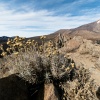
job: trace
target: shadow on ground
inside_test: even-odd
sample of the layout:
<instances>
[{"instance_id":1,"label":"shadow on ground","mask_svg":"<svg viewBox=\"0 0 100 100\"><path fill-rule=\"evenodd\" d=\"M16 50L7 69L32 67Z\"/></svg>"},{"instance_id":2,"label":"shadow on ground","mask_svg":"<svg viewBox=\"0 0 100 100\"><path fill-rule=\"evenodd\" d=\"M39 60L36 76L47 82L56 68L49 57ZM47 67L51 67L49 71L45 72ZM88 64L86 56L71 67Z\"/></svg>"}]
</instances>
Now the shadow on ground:
<instances>
[{"instance_id":1,"label":"shadow on ground","mask_svg":"<svg viewBox=\"0 0 100 100\"><path fill-rule=\"evenodd\" d=\"M42 99L43 97L43 91L43 86L39 85L41 86L36 86L38 87L34 90L34 86L31 84L27 83L23 80L18 77L19 76L13 75L8 76L10 77L2 78L0 80L0 100L33 100L34 97L34 100L44 100ZM36 91L36 89L38 89L41 91ZM35 98L37 97L41 97L41 98ZM40 87L41 87L42 87L41 89Z\"/></svg>"}]
</instances>

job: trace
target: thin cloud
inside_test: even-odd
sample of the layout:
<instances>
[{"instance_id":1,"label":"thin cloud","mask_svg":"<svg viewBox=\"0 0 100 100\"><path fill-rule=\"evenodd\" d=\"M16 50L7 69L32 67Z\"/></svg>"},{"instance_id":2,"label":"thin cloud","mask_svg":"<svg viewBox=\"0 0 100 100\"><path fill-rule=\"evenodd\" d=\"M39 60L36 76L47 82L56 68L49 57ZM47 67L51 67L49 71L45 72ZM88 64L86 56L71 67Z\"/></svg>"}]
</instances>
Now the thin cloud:
<instances>
[{"instance_id":1,"label":"thin cloud","mask_svg":"<svg viewBox=\"0 0 100 100\"><path fill-rule=\"evenodd\" d=\"M99 10L96 11L91 9L91 13L89 8L83 11L84 12L84 16L82 13L82 15L72 16L72 14L70 13L65 14L61 15L55 15L56 11L51 11L46 9L42 9L37 11L33 10L29 10L32 8L28 8L28 6L19 7L19 9L23 9L21 8L27 9L27 12L25 9L25 12L19 11L17 13L16 8L12 9L8 9L7 5L11 5L9 4L2 3L1 5L0 3L0 36L6 35L8 36L12 36L16 35L29 37L34 36L36 36L48 34L52 33L60 29L67 29L74 28L87 23L98 20L100 17ZM93 2L93 0L87 0L87 2ZM76 6L76 4L74 1L74 5ZM77 3L79 3L78 1ZM82 3L81 1L80 3Z\"/></svg>"}]
</instances>

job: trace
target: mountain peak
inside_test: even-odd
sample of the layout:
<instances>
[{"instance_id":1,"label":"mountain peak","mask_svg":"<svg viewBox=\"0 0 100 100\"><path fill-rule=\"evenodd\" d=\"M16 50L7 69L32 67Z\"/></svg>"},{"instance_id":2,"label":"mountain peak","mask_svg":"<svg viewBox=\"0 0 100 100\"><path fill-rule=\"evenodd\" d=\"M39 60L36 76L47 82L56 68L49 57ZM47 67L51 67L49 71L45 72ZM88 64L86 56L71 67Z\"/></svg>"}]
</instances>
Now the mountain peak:
<instances>
[{"instance_id":1,"label":"mountain peak","mask_svg":"<svg viewBox=\"0 0 100 100\"><path fill-rule=\"evenodd\" d=\"M100 20L96 20L98 21L93 22L80 26L76 28L67 30L67 29L57 31L57 32L54 33L58 34L56 33L60 34L59 33L66 35L66 37L69 36L67 37L81 36L84 38L94 40L92 41L96 40L100 40Z\"/></svg>"},{"instance_id":2,"label":"mountain peak","mask_svg":"<svg viewBox=\"0 0 100 100\"><path fill-rule=\"evenodd\" d=\"M98 20L97 23L98 25L100 22L100 20Z\"/></svg>"}]
</instances>

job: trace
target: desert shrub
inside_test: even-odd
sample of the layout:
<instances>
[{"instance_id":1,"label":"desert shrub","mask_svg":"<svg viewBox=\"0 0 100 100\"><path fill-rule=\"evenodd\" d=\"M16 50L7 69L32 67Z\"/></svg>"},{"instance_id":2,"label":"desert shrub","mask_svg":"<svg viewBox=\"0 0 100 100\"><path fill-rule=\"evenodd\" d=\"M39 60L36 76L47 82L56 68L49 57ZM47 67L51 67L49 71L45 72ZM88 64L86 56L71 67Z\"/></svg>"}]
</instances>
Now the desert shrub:
<instances>
[{"instance_id":1,"label":"desert shrub","mask_svg":"<svg viewBox=\"0 0 100 100\"><path fill-rule=\"evenodd\" d=\"M33 40L29 40L25 41L25 39L17 36L17 37L12 40L9 39L7 42L7 44L10 46L7 49L7 51L12 55L8 55L8 56L5 54L3 54L7 52L3 51L3 47L2 49L3 53L1 54L4 56L3 61L4 59L8 60L5 62L9 62L9 64L3 64L8 67L13 66L14 70L16 74L17 75L30 83L35 84L41 83L42 82L47 83L54 82L59 80L59 82L62 81L69 80L71 76L70 74L73 72L74 74L75 65L73 61L72 60L65 57L64 54L59 53L59 49L57 49L56 45L55 47L52 41L48 41L47 43L44 43L45 36L41 36L40 38L42 43L42 45L38 45L38 43ZM45 45L45 44L47 44L46 48Z\"/></svg>"},{"instance_id":2,"label":"desert shrub","mask_svg":"<svg viewBox=\"0 0 100 100\"><path fill-rule=\"evenodd\" d=\"M4 68L13 68L14 73L27 82L33 84L47 84L52 83L56 86L57 84L58 86L61 90L62 95L61 96L61 100L98 100L96 99L95 90L95 86L93 81L91 79L90 81L90 76L88 70L81 68L78 70L76 69L75 64L73 60L66 57L65 56L64 54L60 53L59 54L59 49L56 48L56 46L54 46L52 41L48 41L46 47L44 41L45 37L43 36L41 37L42 45L38 45L38 43L33 40L29 40L25 41L24 38L17 37L13 40L8 40L7 44L9 45L8 52L12 55L2 55L4 56L1 60L0 66L4 66Z\"/></svg>"},{"instance_id":3,"label":"desert shrub","mask_svg":"<svg viewBox=\"0 0 100 100\"><path fill-rule=\"evenodd\" d=\"M65 100L98 100L96 96L96 94L97 86L95 84L94 79L93 81L90 77L90 74L88 70L82 67L81 69L80 67L79 71L78 69L76 73L77 73L77 77L76 78L74 81L61 84L60 87L62 88L63 92L63 94L62 99Z\"/></svg>"},{"instance_id":4,"label":"desert shrub","mask_svg":"<svg viewBox=\"0 0 100 100\"><path fill-rule=\"evenodd\" d=\"M44 54L40 54L36 53L35 55L33 52L33 54L26 52L24 53L22 53L17 56L12 63L12 67L13 65L16 69L16 73L18 73L18 75L27 81L28 81L33 84L35 83L37 84L41 82L44 82L49 83L57 80L62 81L64 79L69 79L70 77L71 70L72 71L76 67L72 67L71 65L72 61L68 62L68 59L64 57L64 55L63 54L59 54L51 55L48 57L48 56Z\"/></svg>"}]
</instances>

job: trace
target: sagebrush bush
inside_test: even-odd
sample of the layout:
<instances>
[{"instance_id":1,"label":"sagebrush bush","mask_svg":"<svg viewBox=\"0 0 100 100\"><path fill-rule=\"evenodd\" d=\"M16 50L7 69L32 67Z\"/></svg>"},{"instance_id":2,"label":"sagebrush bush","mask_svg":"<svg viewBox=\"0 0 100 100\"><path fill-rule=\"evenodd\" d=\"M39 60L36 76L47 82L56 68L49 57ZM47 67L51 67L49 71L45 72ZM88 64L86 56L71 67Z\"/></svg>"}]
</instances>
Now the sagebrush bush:
<instances>
[{"instance_id":1,"label":"sagebrush bush","mask_svg":"<svg viewBox=\"0 0 100 100\"><path fill-rule=\"evenodd\" d=\"M90 78L90 74L89 70L86 69L82 67L80 69L76 71L77 75L76 79L74 81L70 82L64 83L60 85L63 91L63 97L62 95L63 100L98 100L96 96L96 94L97 86L96 86L94 81Z\"/></svg>"},{"instance_id":2,"label":"sagebrush bush","mask_svg":"<svg viewBox=\"0 0 100 100\"><path fill-rule=\"evenodd\" d=\"M67 58L64 56L64 54L59 53L59 49L56 47L59 45L55 46L54 45L52 41L49 41L48 40L46 48L45 45L47 43L44 43L45 38L46 38L45 36L41 36L40 38L42 43L42 45L38 45L38 43L33 40L29 40L25 41L25 39L17 36L17 37L12 40L9 39L7 43L9 45L9 49L8 47L7 50L11 55L9 55L9 58L11 58L7 61L11 62L10 65L11 67L12 65L15 69L16 74L25 80L33 84L37 84L41 82L49 83L55 81L59 80L60 81L69 80L70 78L70 74L72 71L74 72L75 65L74 62L70 61L72 60ZM74 65L73 67L71 64L72 62ZM5 58L7 58L6 54L5 56L4 54ZM12 50L12 55L11 53Z\"/></svg>"},{"instance_id":3,"label":"sagebrush bush","mask_svg":"<svg viewBox=\"0 0 100 100\"><path fill-rule=\"evenodd\" d=\"M11 65L15 67L16 69L16 71L20 77L21 77L27 81L30 81L28 82L35 84L33 83L46 82L48 83L53 81L60 80L58 81L65 79L69 79L70 75L69 77L71 71L73 70L73 72L75 71L72 69L75 69L71 67L71 62L72 64L71 60L69 63L68 60L66 57L65 58L63 54L50 55L52 56L48 57L48 56L44 54L40 54L36 53L31 54L32 52L31 53L25 52L26 53L21 53L16 57L18 58L15 58Z\"/></svg>"}]
</instances>

